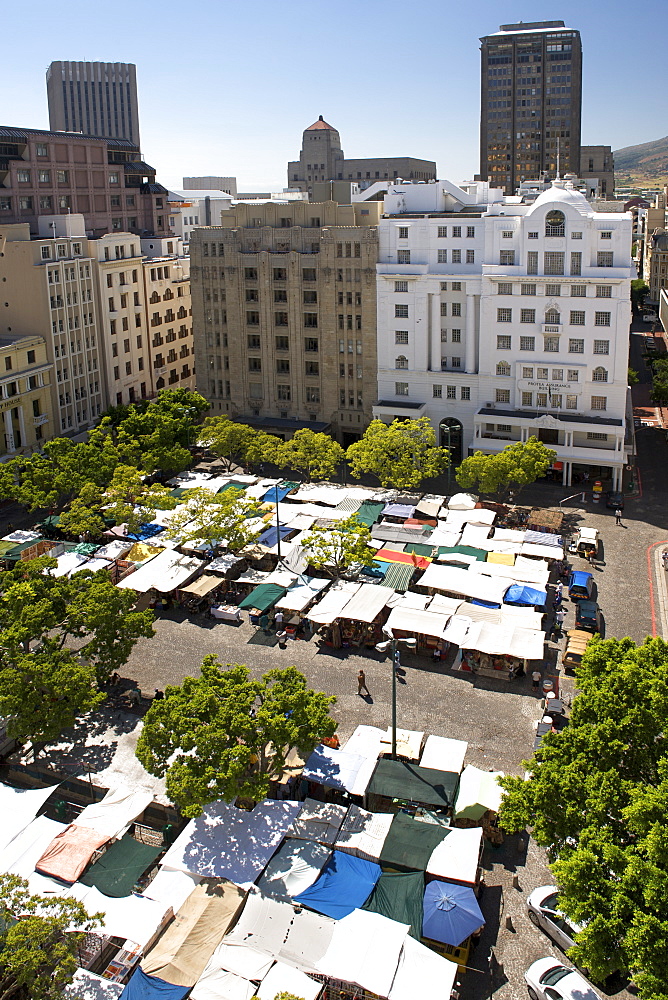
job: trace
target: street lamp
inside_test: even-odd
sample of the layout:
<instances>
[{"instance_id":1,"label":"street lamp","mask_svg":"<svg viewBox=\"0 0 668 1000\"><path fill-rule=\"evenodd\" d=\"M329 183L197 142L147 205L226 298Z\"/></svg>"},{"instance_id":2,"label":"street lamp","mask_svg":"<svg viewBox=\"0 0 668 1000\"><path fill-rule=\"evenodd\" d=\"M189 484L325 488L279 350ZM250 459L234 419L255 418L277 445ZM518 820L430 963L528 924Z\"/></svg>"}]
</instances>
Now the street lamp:
<instances>
[{"instance_id":1,"label":"street lamp","mask_svg":"<svg viewBox=\"0 0 668 1000\"><path fill-rule=\"evenodd\" d=\"M397 704L396 675L397 669L400 665L400 659L399 644L403 643L406 648L414 651L417 645L416 639L412 638L405 638L399 639L390 634L388 639L382 641L375 646L376 650L383 653L391 649L392 661L392 751L392 759L396 759L397 753L396 749L397 715ZM384 634L388 635L387 630Z\"/></svg>"}]
</instances>

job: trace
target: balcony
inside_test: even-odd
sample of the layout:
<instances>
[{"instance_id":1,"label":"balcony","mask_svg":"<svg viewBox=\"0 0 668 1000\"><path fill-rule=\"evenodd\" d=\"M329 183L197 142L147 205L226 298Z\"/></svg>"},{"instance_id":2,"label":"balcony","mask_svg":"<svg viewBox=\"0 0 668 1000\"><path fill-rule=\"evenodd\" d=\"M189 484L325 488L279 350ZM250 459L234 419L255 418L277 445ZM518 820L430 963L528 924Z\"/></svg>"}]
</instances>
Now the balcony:
<instances>
[{"instance_id":1,"label":"balcony","mask_svg":"<svg viewBox=\"0 0 668 1000\"><path fill-rule=\"evenodd\" d=\"M41 415L34 417L33 423L34 427L42 426L47 423L49 419L48 414L41 414Z\"/></svg>"},{"instance_id":2,"label":"balcony","mask_svg":"<svg viewBox=\"0 0 668 1000\"><path fill-rule=\"evenodd\" d=\"M544 335L557 335L563 333L563 324L555 322L545 323L541 324L541 333Z\"/></svg>"}]
</instances>

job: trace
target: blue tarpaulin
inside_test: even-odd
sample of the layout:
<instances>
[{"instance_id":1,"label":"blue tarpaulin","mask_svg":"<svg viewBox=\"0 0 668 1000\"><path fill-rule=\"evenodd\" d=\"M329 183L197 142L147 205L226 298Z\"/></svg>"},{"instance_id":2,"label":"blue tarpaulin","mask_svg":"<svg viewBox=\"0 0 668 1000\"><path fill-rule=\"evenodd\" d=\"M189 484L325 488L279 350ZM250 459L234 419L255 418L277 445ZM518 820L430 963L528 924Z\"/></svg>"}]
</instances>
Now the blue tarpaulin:
<instances>
[{"instance_id":1,"label":"blue tarpaulin","mask_svg":"<svg viewBox=\"0 0 668 1000\"><path fill-rule=\"evenodd\" d=\"M448 882L432 881L426 887L424 892L422 933L424 937L456 947L460 945L467 937L485 923L484 919L473 890L471 888Z\"/></svg>"},{"instance_id":2,"label":"blue tarpaulin","mask_svg":"<svg viewBox=\"0 0 668 1000\"><path fill-rule=\"evenodd\" d=\"M547 593L543 590L538 590L528 586L519 584L513 584L507 589L504 599L504 603L509 604L542 606L546 604L547 598Z\"/></svg>"},{"instance_id":3,"label":"blue tarpaulin","mask_svg":"<svg viewBox=\"0 0 668 1000\"><path fill-rule=\"evenodd\" d=\"M278 500L280 503L294 488L294 484L289 484L275 487L271 486L261 498L263 502L270 502L274 503Z\"/></svg>"},{"instance_id":4,"label":"blue tarpaulin","mask_svg":"<svg viewBox=\"0 0 668 1000\"><path fill-rule=\"evenodd\" d=\"M184 1000L192 988L174 985L156 977L147 975L141 968L137 968L120 996L119 1000Z\"/></svg>"},{"instance_id":5,"label":"blue tarpaulin","mask_svg":"<svg viewBox=\"0 0 668 1000\"><path fill-rule=\"evenodd\" d=\"M372 893L381 875L381 867L377 864L339 851L335 851L315 883L303 892L293 898L293 903L300 903L318 912L339 920L363 905Z\"/></svg>"},{"instance_id":6,"label":"blue tarpaulin","mask_svg":"<svg viewBox=\"0 0 668 1000\"><path fill-rule=\"evenodd\" d=\"M259 543L269 548L273 547L277 544L278 538L278 530L275 525L261 532L258 541ZM280 527L280 536L282 540L284 538L295 530L295 529L282 525Z\"/></svg>"},{"instance_id":7,"label":"blue tarpaulin","mask_svg":"<svg viewBox=\"0 0 668 1000\"><path fill-rule=\"evenodd\" d=\"M151 523L149 524L142 524L136 533L129 533L127 537L140 541L144 541L153 537L165 530L164 526L156 523Z\"/></svg>"}]
</instances>

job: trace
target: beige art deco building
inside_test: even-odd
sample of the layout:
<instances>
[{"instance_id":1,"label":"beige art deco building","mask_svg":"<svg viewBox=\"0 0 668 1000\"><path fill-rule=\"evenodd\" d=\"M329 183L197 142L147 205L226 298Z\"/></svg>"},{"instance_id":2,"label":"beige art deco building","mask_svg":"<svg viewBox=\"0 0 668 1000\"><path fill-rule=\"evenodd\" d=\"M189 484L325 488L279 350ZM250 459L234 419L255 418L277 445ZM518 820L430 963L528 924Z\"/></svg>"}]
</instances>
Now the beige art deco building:
<instances>
[{"instance_id":1,"label":"beige art deco building","mask_svg":"<svg viewBox=\"0 0 668 1000\"><path fill-rule=\"evenodd\" d=\"M2 416L2 433L0 437L0 460L8 459L17 454L30 452L41 447L43 443L53 437L58 432L54 426L51 395L51 384L54 366L48 361L45 341L39 336L14 336L7 334L0 337L0 412Z\"/></svg>"},{"instance_id":2,"label":"beige art deco building","mask_svg":"<svg viewBox=\"0 0 668 1000\"><path fill-rule=\"evenodd\" d=\"M183 255L181 240L163 238L142 240L144 287L147 317L148 347L153 391L157 393L162 388L182 388L191 390L195 388L195 374L190 281L190 257Z\"/></svg>"},{"instance_id":3,"label":"beige art deco building","mask_svg":"<svg viewBox=\"0 0 668 1000\"><path fill-rule=\"evenodd\" d=\"M376 395L376 305L375 272L378 250L377 224L381 205L377 202L340 206L331 201L320 203L295 202L286 204L240 205L222 216L222 226L196 230L190 241L194 334L198 390L211 402L212 410L287 437L302 427L331 431L344 445L360 437L371 418Z\"/></svg>"}]
</instances>

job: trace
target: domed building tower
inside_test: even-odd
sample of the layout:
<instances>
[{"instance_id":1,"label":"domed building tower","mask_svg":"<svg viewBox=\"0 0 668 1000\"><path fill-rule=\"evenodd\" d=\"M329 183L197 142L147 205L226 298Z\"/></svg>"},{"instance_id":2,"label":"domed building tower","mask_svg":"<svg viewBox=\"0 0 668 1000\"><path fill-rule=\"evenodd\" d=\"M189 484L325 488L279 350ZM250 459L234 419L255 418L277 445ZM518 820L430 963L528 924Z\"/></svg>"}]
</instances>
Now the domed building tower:
<instances>
[{"instance_id":1,"label":"domed building tower","mask_svg":"<svg viewBox=\"0 0 668 1000\"><path fill-rule=\"evenodd\" d=\"M341 179L344 156L338 131L324 120L321 114L317 121L304 130L300 157L299 161L288 162L288 187L312 193L313 182Z\"/></svg>"}]
</instances>

